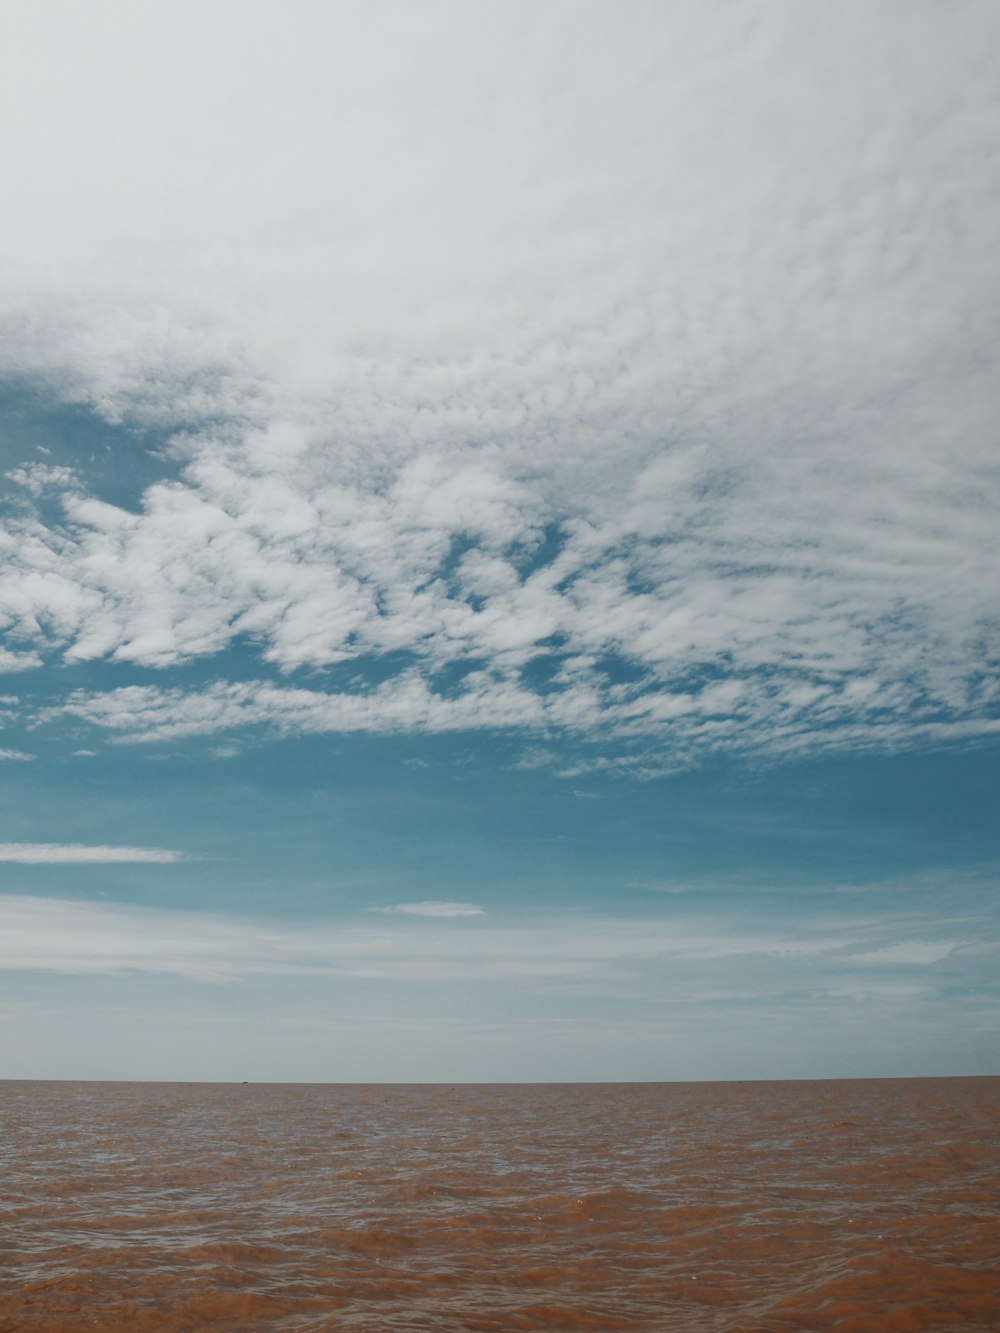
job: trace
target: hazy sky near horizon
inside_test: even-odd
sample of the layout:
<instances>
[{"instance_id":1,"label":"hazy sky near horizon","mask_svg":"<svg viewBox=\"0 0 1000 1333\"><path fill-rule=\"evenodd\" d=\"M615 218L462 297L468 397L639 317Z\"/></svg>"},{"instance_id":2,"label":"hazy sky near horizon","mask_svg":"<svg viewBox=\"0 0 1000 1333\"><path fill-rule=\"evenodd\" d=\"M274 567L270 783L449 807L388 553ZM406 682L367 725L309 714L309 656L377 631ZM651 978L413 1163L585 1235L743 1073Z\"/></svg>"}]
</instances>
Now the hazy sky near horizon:
<instances>
[{"instance_id":1,"label":"hazy sky near horizon","mask_svg":"<svg viewBox=\"0 0 1000 1333\"><path fill-rule=\"evenodd\" d=\"M0 25L0 148L5 186L0 297L0 1074L27 1077L359 1079L725 1078L998 1072L1000 622L998 292L1000 281L1000 9L989 0L595 2L146 0L8 0Z\"/></svg>"}]
</instances>

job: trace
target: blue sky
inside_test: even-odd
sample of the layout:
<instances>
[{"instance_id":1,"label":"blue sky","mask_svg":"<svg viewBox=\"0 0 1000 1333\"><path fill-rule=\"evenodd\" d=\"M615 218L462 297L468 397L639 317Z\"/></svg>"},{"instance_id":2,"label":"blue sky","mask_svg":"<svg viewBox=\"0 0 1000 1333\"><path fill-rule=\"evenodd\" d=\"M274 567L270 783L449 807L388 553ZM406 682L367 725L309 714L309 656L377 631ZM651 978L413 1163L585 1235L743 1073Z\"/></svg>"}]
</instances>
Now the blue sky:
<instances>
[{"instance_id":1,"label":"blue sky","mask_svg":"<svg viewBox=\"0 0 1000 1333\"><path fill-rule=\"evenodd\" d=\"M0 1068L7 1076L344 1080L834 1077L998 1072L998 478L996 61L1000 16L993 4L591 3L145 3L37 1L7 7L0 73L7 209L0 289Z\"/></svg>"}]
</instances>

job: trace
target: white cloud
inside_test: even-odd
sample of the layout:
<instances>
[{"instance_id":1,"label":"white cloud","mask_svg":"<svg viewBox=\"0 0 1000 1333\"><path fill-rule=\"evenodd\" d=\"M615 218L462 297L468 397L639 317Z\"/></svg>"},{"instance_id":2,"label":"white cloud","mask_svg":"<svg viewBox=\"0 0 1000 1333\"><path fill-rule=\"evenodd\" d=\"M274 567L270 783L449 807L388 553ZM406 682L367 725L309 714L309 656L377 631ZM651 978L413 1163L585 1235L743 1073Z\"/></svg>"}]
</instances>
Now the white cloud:
<instances>
[{"instance_id":1,"label":"white cloud","mask_svg":"<svg viewBox=\"0 0 1000 1333\"><path fill-rule=\"evenodd\" d=\"M397 985L494 986L505 990L639 998L650 1002L707 1003L723 992L741 991L758 999L853 991L871 993L881 985L896 985L899 965L946 969L935 982L929 970L926 985L980 984L991 972L993 959L959 951L943 925L930 917L900 951L897 925L874 916L800 920L793 930L783 921L764 922L752 930L697 912L628 919L572 912L498 923L469 904L421 903L398 905L376 926L321 920L300 924L213 913L0 894L0 969L83 974L155 973L219 982L264 975L336 977ZM996 933L981 920L979 934L988 939Z\"/></svg>"},{"instance_id":2,"label":"white cloud","mask_svg":"<svg viewBox=\"0 0 1000 1333\"><path fill-rule=\"evenodd\" d=\"M149 487L135 513L88 494L86 459L11 469L26 499L62 495L63 520L17 510L0 534L0 625L10 637L0 670L32 669L51 653L164 668L250 636L282 672L404 650L420 664L377 696L388 726L510 726L668 736L682 757L710 748L929 743L952 726L973 737L994 725L999 556L994 436L1000 378L995 374L998 178L991 141L1000 103L986 53L1000 34L993 5L836 7L576 4L293 5L293 16L248 0L234 29L226 9L128 10L109 0L94 20L58 0L16 10L0 80L17 107L6 192L19 203L0 276L10 300L0 364L113 421L172 428L181 477ZM271 712L286 728L380 726L371 700L254 688L248 696L226 686L183 703L149 693L130 735L179 735ZM454 660L486 665L457 701L435 698L433 670ZM126 733L123 696L72 702ZM561 675L546 693L517 674L558 652ZM603 669L609 654L627 660L631 686Z\"/></svg>"},{"instance_id":3,"label":"white cloud","mask_svg":"<svg viewBox=\"0 0 1000 1333\"><path fill-rule=\"evenodd\" d=\"M64 466L51 466L35 463L31 463L6 473L8 479L23 487L32 495L37 497L48 489L63 492L77 488L78 483L77 474L71 469Z\"/></svg>"},{"instance_id":4,"label":"white cloud","mask_svg":"<svg viewBox=\"0 0 1000 1333\"><path fill-rule=\"evenodd\" d=\"M122 846L34 843L0 843L0 862L29 864L158 863L173 863L190 859L183 853L165 849Z\"/></svg>"},{"instance_id":5,"label":"white cloud","mask_svg":"<svg viewBox=\"0 0 1000 1333\"><path fill-rule=\"evenodd\" d=\"M25 652L13 652L0 646L0 672L16 672L29 670L41 666L43 659L38 653L33 651Z\"/></svg>"},{"instance_id":6,"label":"white cloud","mask_svg":"<svg viewBox=\"0 0 1000 1333\"><path fill-rule=\"evenodd\" d=\"M0 761L28 762L34 759L34 755L14 749L4 748L0 748Z\"/></svg>"},{"instance_id":7,"label":"white cloud","mask_svg":"<svg viewBox=\"0 0 1000 1333\"><path fill-rule=\"evenodd\" d=\"M473 904L456 902L427 900L372 908L372 911L385 914L400 914L438 918L467 917L484 915L484 909Z\"/></svg>"},{"instance_id":8,"label":"white cloud","mask_svg":"<svg viewBox=\"0 0 1000 1333\"><path fill-rule=\"evenodd\" d=\"M1000 720L986 718L951 721L927 720L936 709L913 693L902 716L885 709L877 693L861 699L842 688L825 692L819 706L767 681L742 685L736 698L714 686L680 694L645 684L625 690L594 673L581 673L560 689L538 694L512 673L469 672L457 689L439 693L413 668L374 688L347 693L287 687L264 681L217 682L199 692L134 685L103 692L75 691L66 702L38 714L43 723L67 717L83 720L124 743L170 742L254 727L278 734L453 732L489 728L514 728L530 733L575 733L582 742L570 763L566 753L529 748L521 767L553 766L564 779L600 771L642 778L657 777L718 751L796 755L823 750L864 751L965 743L1000 733Z\"/></svg>"},{"instance_id":9,"label":"white cloud","mask_svg":"<svg viewBox=\"0 0 1000 1333\"><path fill-rule=\"evenodd\" d=\"M898 964L909 966L926 966L940 961L950 956L963 942L959 940L943 941L903 941L866 953L852 955L852 962L870 965Z\"/></svg>"}]
</instances>

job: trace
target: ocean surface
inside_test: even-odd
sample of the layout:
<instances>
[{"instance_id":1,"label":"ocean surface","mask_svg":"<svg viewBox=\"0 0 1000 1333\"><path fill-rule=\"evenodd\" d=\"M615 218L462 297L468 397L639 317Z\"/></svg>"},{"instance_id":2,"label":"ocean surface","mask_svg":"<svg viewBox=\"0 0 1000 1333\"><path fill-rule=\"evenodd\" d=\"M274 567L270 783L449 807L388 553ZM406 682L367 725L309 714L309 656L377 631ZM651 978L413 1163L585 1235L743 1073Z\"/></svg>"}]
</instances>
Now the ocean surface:
<instances>
[{"instance_id":1,"label":"ocean surface","mask_svg":"<svg viewBox=\"0 0 1000 1333\"><path fill-rule=\"evenodd\" d=\"M1000 1078L869 1081L595 1085L260 1085L0 1082L0 1333L239 1331L400 1330L626 1330L890 1333L1000 1329Z\"/></svg>"}]
</instances>

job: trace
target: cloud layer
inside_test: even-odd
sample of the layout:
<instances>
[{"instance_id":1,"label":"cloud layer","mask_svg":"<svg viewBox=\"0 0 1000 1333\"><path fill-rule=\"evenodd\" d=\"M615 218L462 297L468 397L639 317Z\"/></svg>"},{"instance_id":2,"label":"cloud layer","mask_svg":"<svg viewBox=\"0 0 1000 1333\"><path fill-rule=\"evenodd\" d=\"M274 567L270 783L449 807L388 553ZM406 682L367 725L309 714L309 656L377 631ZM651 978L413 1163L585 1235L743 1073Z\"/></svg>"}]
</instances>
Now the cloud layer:
<instances>
[{"instance_id":1,"label":"cloud layer","mask_svg":"<svg viewBox=\"0 0 1000 1333\"><path fill-rule=\"evenodd\" d=\"M832 919L801 912L795 925L758 914L752 930L702 914L628 920L567 914L501 922L394 916L363 926L335 921L285 922L4 895L0 899L0 970L6 975L2 1041L6 1066L22 1077L255 1079L313 1081L643 1079L868 1076L963 1073L988 1068L997 1028L996 931L979 916L945 920L911 914L905 924L858 911Z\"/></svg>"},{"instance_id":2,"label":"cloud layer","mask_svg":"<svg viewBox=\"0 0 1000 1333\"><path fill-rule=\"evenodd\" d=\"M995 221L1000 195L992 137L1000 107L987 53L1000 35L995 6L895 3L869 8L557 3L544 6L293 4L295 23L264 3L197 14L200 42L189 42L190 4L133 18L106 2L91 30L67 3L17 11L8 74L23 112L12 193L23 208L8 251L2 369L124 430L155 430L168 442L163 477L130 509L95 494L86 457L12 459L11 505L0 535L0 668L32 670L51 658L162 669L217 655L220 680L194 692L163 684L76 693L47 716L81 718L126 739L160 740L257 723L298 731L503 727L625 737L685 763L708 750L923 744L987 735L996 727L998 408ZM248 642L261 659L259 681L227 681L225 652ZM339 672L335 686L271 680L270 673ZM86 72L86 91L71 122L58 117ZM49 9L68 27L56 49Z\"/></svg>"},{"instance_id":3,"label":"cloud layer","mask_svg":"<svg viewBox=\"0 0 1000 1333\"><path fill-rule=\"evenodd\" d=\"M317 921L306 926L198 912L6 895L0 898L0 970L45 971L79 975L166 974L203 982L235 981L256 976L326 976L404 985L494 985L512 993L554 990L567 994L689 1001L730 997L773 998L787 989L864 997L881 988L969 984L992 990L991 961L998 946L993 928L983 918L913 919L904 924L869 913L834 918L801 914L795 923L764 920L752 931L699 913L633 920L575 913L491 926L470 904L430 903L405 904L395 910L407 919L377 926Z\"/></svg>"}]
</instances>

